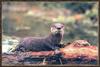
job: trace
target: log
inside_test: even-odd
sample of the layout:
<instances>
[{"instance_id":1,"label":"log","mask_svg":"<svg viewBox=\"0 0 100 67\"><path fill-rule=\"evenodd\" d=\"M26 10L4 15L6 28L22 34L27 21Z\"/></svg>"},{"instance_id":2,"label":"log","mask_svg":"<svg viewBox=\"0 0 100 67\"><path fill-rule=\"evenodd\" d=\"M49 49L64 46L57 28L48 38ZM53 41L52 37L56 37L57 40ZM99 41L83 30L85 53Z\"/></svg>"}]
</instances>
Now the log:
<instances>
[{"instance_id":1,"label":"log","mask_svg":"<svg viewBox=\"0 0 100 67\"><path fill-rule=\"evenodd\" d=\"M62 62L62 64L97 64L98 58L98 47L97 46L87 45L88 46L82 44L89 43L84 41L86 43L84 43L80 41L79 40L77 44L77 41L75 41L73 42L67 46L66 46L63 48L61 48L59 49L61 54L62 58L60 58ZM13 54L2 54L2 63L6 64L10 63L11 64L19 64L17 63L21 64L20 63L19 61L21 60L25 60L25 58L45 58L50 56L52 56L50 57L55 56L55 52L53 51L42 51L36 52L30 51L32 52L23 52L16 54L17 53ZM27 61L22 61L25 62ZM34 61L33 59L32 61Z\"/></svg>"},{"instance_id":2,"label":"log","mask_svg":"<svg viewBox=\"0 0 100 67\"><path fill-rule=\"evenodd\" d=\"M84 64L82 63L89 64L97 64L98 58L98 47L96 46L91 45L86 41L82 40L78 40L73 42L67 46L65 46L65 47L60 49L61 53L62 53L63 57L64 58L68 61L70 61L66 63L71 63L72 64L76 62L77 60L78 64ZM84 45L81 43L87 44L87 43L90 45Z\"/></svg>"}]
</instances>

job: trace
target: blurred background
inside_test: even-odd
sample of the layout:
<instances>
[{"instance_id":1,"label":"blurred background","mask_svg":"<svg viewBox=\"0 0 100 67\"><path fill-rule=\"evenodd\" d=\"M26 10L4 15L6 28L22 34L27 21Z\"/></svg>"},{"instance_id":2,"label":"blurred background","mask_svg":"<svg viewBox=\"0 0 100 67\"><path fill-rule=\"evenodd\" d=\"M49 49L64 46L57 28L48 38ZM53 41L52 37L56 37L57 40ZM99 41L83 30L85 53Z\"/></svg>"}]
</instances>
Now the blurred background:
<instances>
[{"instance_id":1,"label":"blurred background","mask_svg":"<svg viewBox=\"0 0 100 67\"><path fill-rule=\"evenodd\" d=\"M98 21L98 2L65 2L20 2L14 1L16 2L12 2L8 1L10 2L2 2L2 35L2 42L3 46L5 44L14 45L14 43L18 43L18 40L21 38L29 36L43 36L48 35L49 32L50 34L50 25L56 22L63 23L65 24L65 32L63 42L65 43L76 40L80 39L84 39L89 41L91 45L97 45L98 43L98 29L99 25Z\"/></svg>"}]
</instances>

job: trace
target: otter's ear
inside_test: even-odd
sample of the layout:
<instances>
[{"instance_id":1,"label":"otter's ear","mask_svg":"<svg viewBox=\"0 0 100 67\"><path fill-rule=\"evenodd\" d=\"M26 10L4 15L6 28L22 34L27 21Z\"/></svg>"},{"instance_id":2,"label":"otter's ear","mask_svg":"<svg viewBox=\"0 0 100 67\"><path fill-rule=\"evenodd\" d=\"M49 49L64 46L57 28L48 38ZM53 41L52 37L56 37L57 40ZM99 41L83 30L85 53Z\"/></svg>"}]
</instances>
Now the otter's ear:
<instances>
[{"instance_id":1,"label":"otter's ear","mask_svg":"<svg viewBox=\"0 0 100 67\"><path fill-rule=\"evenodd\" d=\"M63 24L61 24L61 28L65 28L65 25Z\"/></svg>"},{"instance_id":2,"label":"otter's ear","mask_svg":"<svg viewBox=\"0 0 100 67\"><path fill-rule=\"evenodd\" d=\"M60 23L63 25L64 27L64 23Z\"/></svg>"}]
</instances>

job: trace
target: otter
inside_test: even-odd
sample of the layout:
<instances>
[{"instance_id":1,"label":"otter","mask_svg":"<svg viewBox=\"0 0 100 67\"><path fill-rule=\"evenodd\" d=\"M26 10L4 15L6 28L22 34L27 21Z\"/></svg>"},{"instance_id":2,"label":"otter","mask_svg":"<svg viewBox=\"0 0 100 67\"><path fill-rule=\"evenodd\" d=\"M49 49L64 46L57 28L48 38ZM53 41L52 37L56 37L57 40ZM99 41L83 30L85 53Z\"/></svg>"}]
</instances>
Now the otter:
<instances>
[{"instance_id":1,"label":"otter","mask_svg":"<svg viewBox=\"0 0 100 67\"><path fill-rule=\"evenodd\" d=\"M60 48L60 43L63 37L64 31L64 24L60 23L56 23L52 25L51 26L51 32L48 36L44 37L27 37L21 40L17 47L16 47L14 51L23 51L21 52L26 51L48 51L55 50Z\"/></svg>"}]
</instances>

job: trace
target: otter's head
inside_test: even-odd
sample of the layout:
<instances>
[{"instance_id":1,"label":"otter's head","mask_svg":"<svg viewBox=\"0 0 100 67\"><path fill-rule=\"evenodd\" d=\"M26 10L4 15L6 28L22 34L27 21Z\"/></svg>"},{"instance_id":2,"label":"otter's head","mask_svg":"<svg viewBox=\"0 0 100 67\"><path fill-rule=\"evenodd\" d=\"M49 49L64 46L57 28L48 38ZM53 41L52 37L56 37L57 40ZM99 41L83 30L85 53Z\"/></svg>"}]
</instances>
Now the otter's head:
<instances>
[{"instance_id":1,"label":"otter's head","mask_svg":"<svg viewBox=\"0 0 100 67\"><path fill-rule=\"evenodd\" d=\"M51 33L54 34L59 34L59 33L63 35L64 33L64 24L60 23L56 23L52 25L51 26Z\"/></svg>"}]
</instances>

